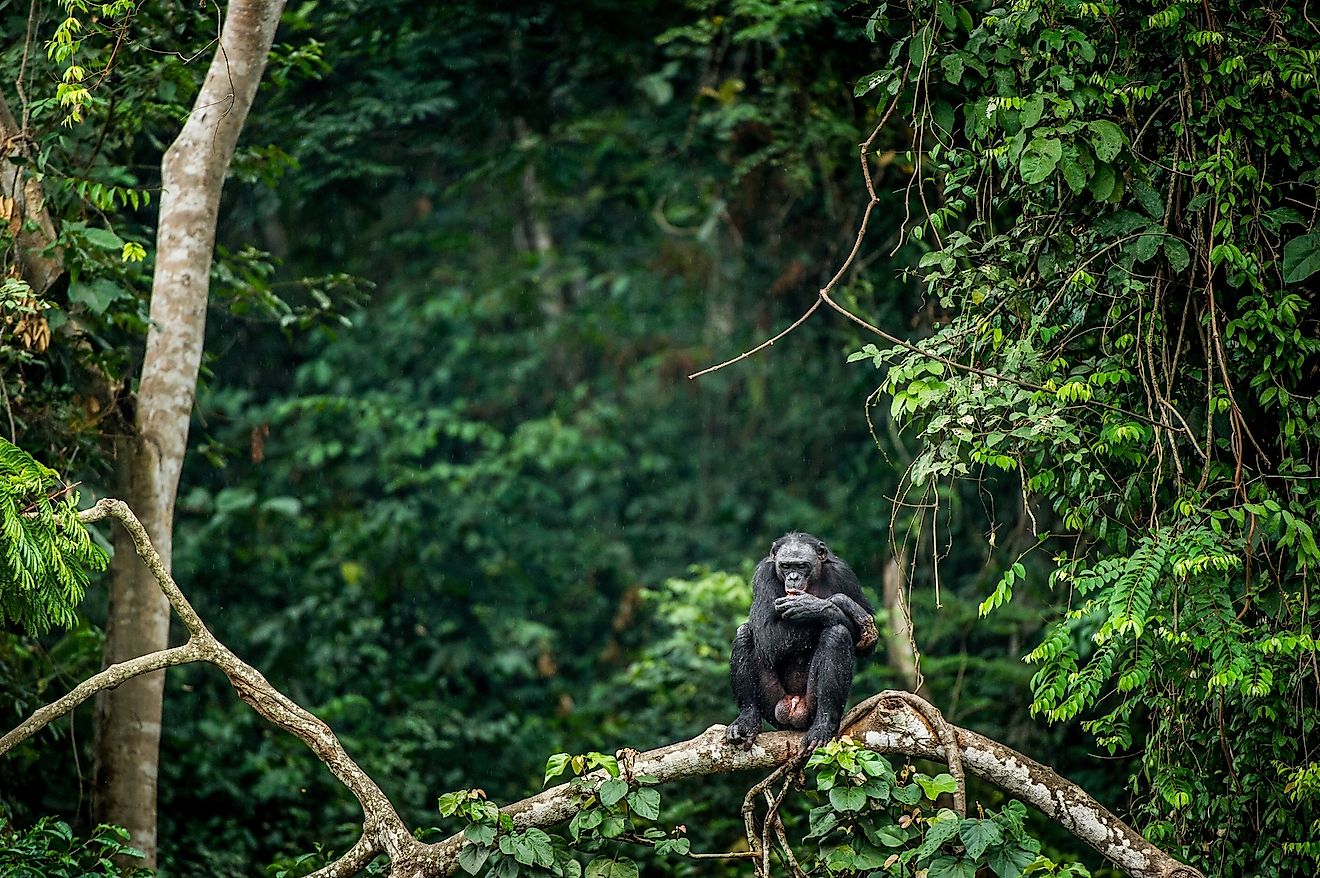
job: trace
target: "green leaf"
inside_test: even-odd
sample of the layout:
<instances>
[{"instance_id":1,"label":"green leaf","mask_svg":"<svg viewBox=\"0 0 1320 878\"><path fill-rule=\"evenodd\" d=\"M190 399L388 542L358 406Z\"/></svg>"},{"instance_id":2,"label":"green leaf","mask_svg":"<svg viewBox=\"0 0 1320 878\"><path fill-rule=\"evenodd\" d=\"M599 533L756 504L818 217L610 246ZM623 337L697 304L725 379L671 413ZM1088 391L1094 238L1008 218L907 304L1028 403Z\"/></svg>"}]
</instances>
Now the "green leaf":
<instances>
[{"instance_id":1,"label":"green leaf","mask_svg":"<svg viewBox=\"0 0 1320 878\"><path fill-rule=\"evenodd\" d=\"M685 838L678 838L676 839L669 839L657 842L655 849L656 853L660 855L676 854L680 856L685 856L690 852L691 844L689 839Z\"/></svg>"},{"instance_id":2,"label":"green leaf","mask_svg":"<svg viewBox=\"0 0 1320 878\"><path fill-rule=\"evenodd\" d=\"M1100 163L1096 165L1095 171L1090 180L1089 187L1091 194L1099 201L1107 201L1116 189L1116 176L1111 165L1104 163Z\"/></svg>"},{"instance_id":3,"label":"green leaf","mask_svg":"<svg viewBox=\"0 0 1320 878\"><path fill-rule=\"evenodd\" d=\"M514 856L521 863L525 865L533 865L549 869L554 863L554 853L552 840L544 831L538 828L530 828L519 838L515 839Z\"/></svg>"},{"instance_id":4,"label":"green leaf","mask_svg":"<svg viewBox=\"0 0 1320 878\"><path fill-rule=\"evenodd\" d=\"M1283 255L1283 270L1284 282L1288 284L1299 283L1320 270L1320 231L1316 231L1293 239L1284 246Z\"/></svg>"},{"instance_id":5,"label":"green leaf","mask_svg":"<svg viewBox=\"0 0 1320 878\"><path fill-rule=\"evenodd\" d=\"M914 805L921 801L922 797L922 789L915 784L907 784L907 785L896 787L893 791L893 797L903 804Z\"/></svg>"},{"instance_id":6,"label":"green leaf","mask_svg":"<svg viewBox=\"0 0 1320 878\"><path fill-rule=\"evenodd\" d=\"M924 26L913 36L909 44L909 58L913 66L917 68L922 67L929 52L933 36L929 26Z\"/></svg>"},{"instance_id":7,"label":"green leaf","mask_svg":"<svg viewBox=\"0 0 1320 878\"><path fill-rule=\"evenodd\" d=\"M598 790L598 795L602 804L606 806L611 806L624 799L628 792L628 784L624 779L612 778L603 782Z\"/></svg>"},{"instance_id":8,"label":"green leaf","mask_svg":"<svg viewBox=\"0 0 1320 878\"><path fill-rule=\"evenodd\" d=\"M866 805L867 799L866 793L860 787L850 786L836 786L829 791L829 799L832 806L838 811L851 812L859 811Z\"/></svg>"},{"instance_id":9,"label":"green leaf","mask_svg":"<svg viewBox=\"0 0 1320 878\"><path fill-rule=\"evenodd\" d=\"M1174 273L1181 273L1187 269L1190 263L1190 256L1186 247L1180 240L1172 236L1165 236L1163 244L1164 255Z\"/></svg>"},{"instance_id":10,"label":"green leaf","mask_svg":"<svg viewBox=\"0 0 1320 878\"><path fill-rule=\"evenodd\" d=\"M94 314L103 314L113 302L125 298L131 295L109 279L102 277L87 283L81 281L70 284L68 294L70 303L82 305Z\"/></svg>"},{"instance_id":11,"label":"green leaf","mask_svg":"<svg viewBox=\"0 0 1320 878\"><path fill-rule=\"evenodd\" d=\"M1146 262L1155 256L1160 251L1163 235L1151 233L1142 235L1133 242L1129 242L1124 249L1132 253L1137 262Z\"/></svg>"},{"instance_id":12,"label":"green leaf","mask_svg":"<svg viewBox=\"0 0 1320 878\"><path fill-rule=\"evenodd\" d=\"M661 796L659 790L647 787L643 787L628 795L628 803L633 812L644 819L655 820L659 818Z\"/></svg>"},{"instance_id":13,"label":"green leaf","mask_svg":"<svg viewBox=\"0 0 1320 878\"><path fill-rule=\"evenodd\" d=\"M1124 137L1122 131L1115 123L1105 120L1097 120L1089 123L1088 127L1091 133L1090 141L1095 151L1097 158L1104 162L1111 162L1118 154L1124 143Z\"/></svg>"},{"instance_id":14,"label":"green leaf","mask_svg":"<svg viewBox=\"0 0 1320 878\"><path fill-rule=\"evenodd\" d=\"M1003 831L993 820L968 818L961 821L959 828L959 835L969 858L979 859L986 849L992 845L1000 844L1003 840Z\"/></svg>"},{"instance_id":15,"label":"green leaf","mask_svg":"<svg viewBox=\"0 0 1320 878\"><path fill-rule=\"evenodd\" d=\"M471 875L477 874L485 864L492 852L492 848L485 846L465 843L459 852L459 865L466 872Z\"/></svg>"},{"instance_id":16,"label":"green leaf","mask_svg":"<svg viewBox=\"0 0 1320 878\"><path fill-rule=\"evenodd\" d=\"M1056 138L1035 138L1025 148L1019 160L1019 168L1024 183L1035 185L1045 181L1053 173L1062 157L1062 142Z\"/></svg>"},{"instance_id":17,"label":"green leaf","mask_svg":"<svg viewBox=\"0 0 1320 878\"><path fill-rule=\"evenodd\" d=\"M806 838L822 838L837 825L837 813L830 805L822 805L811 810L809 814L809 833Z\"/></svg>"},{"instance_id":18,"label":"green leaf","mask_svg":"<svg viewBox=\"0 0 1320 878\"><path fill-rule=\"evenodd\" d=\"M605 816L600 810L591 809L577 813L570 822L569 831L576 840L582 833L590 831L600 826Z\"/></svg>"},{"instance_id":19,"label":"green leaf","mask_svg":"<svg viewBox=\"0 0 1320 878\"><path fill-rule=\"evenodd\" d=\"M1032 128L1041 120L1045 106L1044 96L1040 94L1034 94L1026 99L1019 113L1019 122L1023 128Z\"/></svg>"},{"instance_id":20,"label":"green leaf","mask_svg":"<svg viewBox=\"0 0 1320 878\"><path fill-rule=\"evenodd\" d=\"M1018 843L991 849L987 857L987 864L998 878L1021 878L1023 871L1037 859L1037 853Z\"/></svg>"},{"instance_id":21,"label":"green leaf","mask_svg":"<svg viewBox=\"0 0 1320 878\"><path fill-rule=\"evenodd\" d=\"M942 809L939 814L929 826L921 845L917 849L915 856L918 860L930 857L947 841L957 835L960 821L957 815L947 809Z\"/></svg>"},{"instance_id":22,"label":"green leaf","mask_svg":"<svg viewBox=\"0 0 1320 878\"><path fill-rule=\"evenodd\" d=\"M958 53L951 53L944 56L941 60L941 66L945 81L951 84L957 84L961 81L964 71L965 64L963 58Z\"/></svg>"},{"instance_id":23,"label":"green leaf","mask_svg":"<svg viewBox=\"0 0 1320 878\"><path fill-rule=\"evenodd\" d=\"M908 833L896 825L883 825L873 826L869 825L862 828L866 835L873 844L892 848L903 847L909 839Z\"/></svg>"},{"instance_id":24,"label":"green leaf","mask_svg":"<svg viewBox=\"0 0 1320 878\"><path fill-rule=\"evenodd\" d=\"M914 779L921 787L923 792L928 799L934 800L941 793L954 793L958 787L957 780L947 773L942 773L932 778L918 774Z\"/></svg>"},{"instance_id":25,"label":"green leaf","mask_svg":"<svg viewBox=\"0 0 1320 878\"><path fill-rule=\"evenodd\" d=\"M463 836L474 844L479 845L490 845L495 839L497 831L495 826L488 824L471 824L464 829Z\"/></svg>"},{"instance_id":26,"label":"green leaf","mask_svg":"<svg viewBox=\"0 0 1320 878\"><path fill-rule=\"evenodd\" d=\"M1094 172L1094 164L1089 155L1082 153L1074 146L1070 144L1064 150L1060 165L1065 182L1074 194L1080 193L1084 188Z\"/></svg>"},{"instance_id":27,"label":"green leaf","mask_svg":"<svg viewBox=\"0 0 1320 878\"><path fill-rule=\"evenodd\" d=\"M639 871L635 862L627 858L614 859L605 857L598 857L590 862L585 871L585 878L638 878Z\"/></svg>"},{"instance_id":28,"label":"green leaf","mask_svg":"<svg viewBox=\"0 0 1320 878\"><path fill-rule=\"evenodd\" d=\"M81 230L81 235L94 246L108 250L122 251L125 243L119 236L108 230L94 227L90 227Z\"/></svg>"},{"instance_id":29,"label":"green leaf","mask_svg":"<svg viewBox=\"0 0 1320 878\"><path fill-rule=\"evenodd\" d=\"M861 97L888 81L894 75L892 70L885 69L876 71L860 79L854 88L854 97Z\"/></svg>"},{"instance_id":30,"label":"green leaf","mask_svg":"<svg viewBox=\"0 0 1320 878\"><path fill-rule=\"evenodd\" d=\"M568 766L571 758L568 753L557 753L548 758L546 765L543 785L553 778L558 776L563 773Z\"/></svg>"},{"instance_id":31,"label":"green leaf","mask_svg":"<svg viewBox=\"0 0 1320 878\"><path fill-rule=\"evenodd\" d=\"M929 878L974 878L976 871L976 865L973 860L945 856L937 859L930 864L927 874Z\"/></svg>"}]
</instances>

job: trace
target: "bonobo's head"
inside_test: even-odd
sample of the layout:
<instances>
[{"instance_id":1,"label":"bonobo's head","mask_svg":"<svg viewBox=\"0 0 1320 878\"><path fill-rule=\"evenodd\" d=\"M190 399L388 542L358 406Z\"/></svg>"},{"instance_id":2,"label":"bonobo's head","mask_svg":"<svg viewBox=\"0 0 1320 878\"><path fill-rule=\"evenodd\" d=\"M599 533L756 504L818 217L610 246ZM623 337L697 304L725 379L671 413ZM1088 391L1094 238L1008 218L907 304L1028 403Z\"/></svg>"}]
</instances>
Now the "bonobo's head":
<instances>
[{"instance_id":1,"label":"bonobo's head","mask_svg":"<svg viewBox=\"0 0 1320 878\"><path fill-rule=\"evenodd\" d=\"M830 553L824 542L808 534L789 533L772 544L771 553L777 576L784 586L786 594L793 595L806 592L811 584L819 580L823 563Z\"/></svg>"}]
</instances>

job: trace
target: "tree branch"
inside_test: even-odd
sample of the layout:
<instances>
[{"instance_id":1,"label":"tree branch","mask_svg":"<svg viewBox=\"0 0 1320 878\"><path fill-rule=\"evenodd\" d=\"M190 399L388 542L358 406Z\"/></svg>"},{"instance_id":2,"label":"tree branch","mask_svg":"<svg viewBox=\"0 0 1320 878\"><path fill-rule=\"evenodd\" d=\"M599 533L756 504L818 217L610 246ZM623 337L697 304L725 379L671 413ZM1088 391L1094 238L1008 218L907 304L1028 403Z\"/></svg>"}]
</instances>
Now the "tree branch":
<instances>
[{"instance_id":1,"label":"tree branch","mask_svg":"<svg viewBox=\"0 0 1320 878\"><path fill-rule=\"evenodd\" d=\"M82 682L63 697L40 708L20 724L0 738L0 755L4 754L55 720L71 712L79 705L98 692L116 687L129 679L157 670L198 661L202 656L191 641L181 646L152 653L112 665Z\"/></svg>"}]
</instances>

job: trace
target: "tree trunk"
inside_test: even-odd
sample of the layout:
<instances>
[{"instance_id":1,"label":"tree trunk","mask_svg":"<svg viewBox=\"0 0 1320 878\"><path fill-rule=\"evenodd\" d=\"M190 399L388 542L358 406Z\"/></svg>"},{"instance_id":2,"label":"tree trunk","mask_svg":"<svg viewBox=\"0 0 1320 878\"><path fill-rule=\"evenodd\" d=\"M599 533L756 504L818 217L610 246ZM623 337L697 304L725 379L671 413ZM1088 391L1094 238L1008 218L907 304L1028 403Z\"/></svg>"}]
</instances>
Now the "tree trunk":
<instances>
[{"instance_id":1,"label":"tree trunk","mask_svg":"<svg viewBox=\"0 0 1320 878\"><path fill-rule=\"evenodd\" d=\"M221 190L235 147L264 70L285 0L236 0L229 4L219 44L187 123L165 154L147 347L137 399L135 431L116 448L119 479L167 566L172 554L172 520L202 352L210 273ZM96 811L99 820L124 826L131 831L133 845L145 852L148 868L156 865L156 803L161 713L164 671L128 681L115 690L104 693L98 705ZM169 606L152 576L136 562L134 546L120 531L115 536L115 561L111 570L105 653L106 665L168 646Z\"/></svg>"},{"instance_id":2,"label":"tree trunk","mask_svg":"<svg viewBox=\"0 0 1320 878\"><path fill-rule=\"evenodd\" d=\"M43 296L64 270L58 255L44 253L57 237L53 222L46 208L40 184L10 157L29 158L29 132L20 127L4 98L0 95L0 222L8 224L16 249L16 261L23 279L28 282L36 296Z\"/></svg>"},{"instance_id":3,"label":"tree trunk","mask_svg":"<svg viewBox=\"0 0 1320 878\"><path fill-rule=\"evenodd\" d=\"M900 552L889 559L883 574L883 604L887 612L888 622L885 629L888 663L907 690L929 700L929 695L919 668L919 661L913 638L910 612L906 596L906 561L904 553Z\"/></svg>"}]
</instances>

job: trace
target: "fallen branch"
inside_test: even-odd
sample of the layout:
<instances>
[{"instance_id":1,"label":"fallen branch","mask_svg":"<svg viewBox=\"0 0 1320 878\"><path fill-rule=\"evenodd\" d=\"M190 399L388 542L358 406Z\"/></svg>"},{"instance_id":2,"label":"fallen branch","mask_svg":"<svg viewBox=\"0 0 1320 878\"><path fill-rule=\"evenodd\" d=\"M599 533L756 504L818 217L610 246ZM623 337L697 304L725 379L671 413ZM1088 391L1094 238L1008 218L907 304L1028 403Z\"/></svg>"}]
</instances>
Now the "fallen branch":
<instances>
[{"instance_id":1,"label":"fallen branch","mask_svg":"<svg viewBox=\"0 0 1320 878\"><path fill-rule=\"evenodd\" d=\"M0 755L99 692L144 674L196 660L220 667L239 696L260 715L302 740L359 802L364 814L362 837L334 862L312 873L313 878L350 878L382 853L390 859L393 878L438 878L456 873L463 835L428 844L415 839L379 786L350 758L329 726L276 689L255 669L238 658L208 630L170 575L135 515L124 502L106 498L79 516L86 523L114 517L127 529L139 555L190 635L184 645L115 664L78 685L69 694L41 708L0 739ZM860 703L844 718L843 731L876 752L962 764L966 772L993 784L1059 823L1134 878L1205 878L1150 843L1079 788L1045 766L979 734L947 724L931 704L907 692L883 692ZM747 751L724 743L724 725L715 725L694 738L645 752L628 751L629 774L654 776L660 784L688 777L772 767L776 770L753 790L768 793L774 781L792 773L800 762L800 732L763 733ZM581 797L564 783L501 809L518 829L551 826L569 820L579 810ZM778 818L778 805L787 789L769 799L769 812L758 834L749 820L749 837L757 836L758 873L767 872L772 830L795 874L799 871Z\"/></svg>"}]
</instances>

